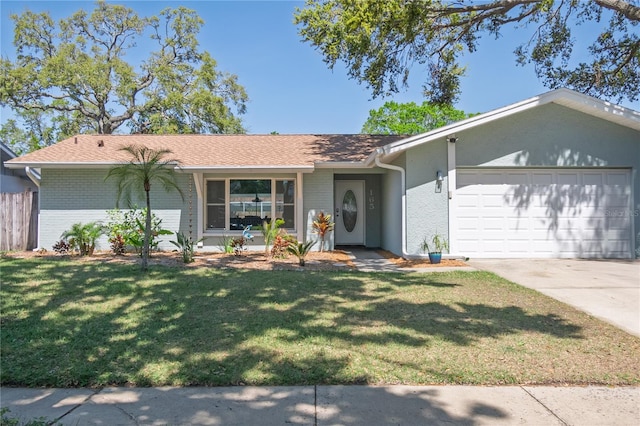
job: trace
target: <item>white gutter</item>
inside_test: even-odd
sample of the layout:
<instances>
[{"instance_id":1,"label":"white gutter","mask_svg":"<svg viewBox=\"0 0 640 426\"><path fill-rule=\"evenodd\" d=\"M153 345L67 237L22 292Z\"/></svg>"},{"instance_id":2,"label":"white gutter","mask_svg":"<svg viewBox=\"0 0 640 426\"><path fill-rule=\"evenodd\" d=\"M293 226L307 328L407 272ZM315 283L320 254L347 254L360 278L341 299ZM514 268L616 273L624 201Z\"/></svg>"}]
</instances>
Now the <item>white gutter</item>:
<instances>
[{"instance_id":1,"label":"white gutter","mask_svg":"<svg viewBox=\"0 0 640 426\"><path fill-rule=\"evenodd\" d=\"M32 182L39 188L40 188L41 180L41 175L30 167L26 166L25 168L25 172Z\"/></svg>"},{"instance_id":2,"label":"white gutter","mask_svg":"<svg viewBox=\"0 0 640 426\"><path fill-rule=\"evenodd\" d=\"M405 171L402 167L381 162L380 157L384 152L381 148L376 149L375 164L381 168L392 170L400 172L401 178L401 194L402 200L401 204L402 216L401 218L402 256L407 259L410 255L407 253L406 218L406 188Z\"/></svg>"}]
</instances>

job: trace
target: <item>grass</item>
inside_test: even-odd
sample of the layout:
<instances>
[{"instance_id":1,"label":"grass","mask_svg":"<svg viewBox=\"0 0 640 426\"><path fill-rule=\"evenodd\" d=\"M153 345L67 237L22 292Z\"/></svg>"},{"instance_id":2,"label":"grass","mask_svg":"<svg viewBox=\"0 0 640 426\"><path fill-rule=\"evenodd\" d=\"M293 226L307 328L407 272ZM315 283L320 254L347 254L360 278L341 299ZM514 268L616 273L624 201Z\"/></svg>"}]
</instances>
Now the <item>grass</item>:
<instances>
[{"instance_id":1,"label":"grass","mask_svg":"<svg viewBox=\"0 0 640 426\"><path fill-rule=\"evenodd\" d=\"M262 271L154 266L144 275L136 265L96 262L80 262L69 259L0 259L1 289L1 382L3 386L97 387L111 385L159 386L220 385L388 384L577 384L640 385L640 339L543 295L484 272L463 272L407 275L386 273Z\"/></svg>"}]
</instances>

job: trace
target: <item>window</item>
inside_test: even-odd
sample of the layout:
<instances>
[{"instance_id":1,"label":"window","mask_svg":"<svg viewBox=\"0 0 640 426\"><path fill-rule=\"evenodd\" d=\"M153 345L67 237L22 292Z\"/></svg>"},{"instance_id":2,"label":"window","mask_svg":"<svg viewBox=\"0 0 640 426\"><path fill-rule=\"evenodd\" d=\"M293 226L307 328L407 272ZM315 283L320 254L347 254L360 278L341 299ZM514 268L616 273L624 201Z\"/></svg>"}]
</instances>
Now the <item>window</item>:
<instances>
[{"instance_id":1,"label":"window","mask_svg":"<svg viewBox=\"0 0 640 426\"><path fill-rule=\"evenodd\" d=\"M295 228L295 180L278 180L276 183L276 218L282 218L285 222L283 226L285 228Z\"/></svg>"},{"instance_id":2,"label":"window","mask_svg":"<svg viewBox=\"0 0 640 426\"><path fill-rule=\"evenodd\" d=\"M294 179L228 179L224 180L206 180L206 213L205 222L207 231L218 230L243 230L247 225L261 226L264 221L271 221L274 217L285 220L283 228L295 229L295 215L296 207L295 202L296 192Z\"/></svg>"},{"instance_id":3,"label":"window","mask_svg":"<svg viewBox=\"0 0 640 426\"><path fill-rule=\"evenodd\" d=\"M205 229L225 229L225 181L208 181L206 189L206 214L205 221L206 225Z\"/></svg>"}]
</instances>

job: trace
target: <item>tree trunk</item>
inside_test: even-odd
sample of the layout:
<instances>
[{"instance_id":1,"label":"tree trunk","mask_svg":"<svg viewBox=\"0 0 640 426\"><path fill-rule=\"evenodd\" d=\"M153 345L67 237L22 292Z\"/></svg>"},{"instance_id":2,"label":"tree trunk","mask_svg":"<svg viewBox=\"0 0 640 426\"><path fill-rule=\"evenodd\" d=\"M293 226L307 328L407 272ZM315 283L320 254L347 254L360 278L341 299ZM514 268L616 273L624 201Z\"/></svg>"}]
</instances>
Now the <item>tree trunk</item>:
<instances>
[{"instance_id":1,"label":"tree trunk","mask_svg":"<svg viewBox=\"0 0 640 426\"><path fill-rule=\"evenodd\" d=\"M151 223L151 214L150 195L150 191L145 189L146 195L146 211L145 226L143 243L142 254L142 260L141 267L145 272L148 268L149 251L150 247Z\"/></svg>"}]
</instances>

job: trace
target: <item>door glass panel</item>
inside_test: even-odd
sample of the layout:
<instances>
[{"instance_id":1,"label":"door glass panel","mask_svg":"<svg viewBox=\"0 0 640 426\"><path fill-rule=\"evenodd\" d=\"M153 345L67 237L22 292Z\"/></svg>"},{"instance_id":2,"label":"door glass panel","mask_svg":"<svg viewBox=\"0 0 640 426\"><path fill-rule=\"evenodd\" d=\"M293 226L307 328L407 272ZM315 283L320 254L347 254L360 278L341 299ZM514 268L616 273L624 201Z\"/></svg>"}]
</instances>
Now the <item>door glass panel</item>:
<instances>
[{"instance_id":1,"label":"door glass panel","mask_svg":"<svg viewBox=\"0 0 640 426\"><path fill-rule=\"evenodd\" d=\"M355 195L352 190L347 190L343 198L342 209L342 217L344 226L347 232L352 232L354 229L357 222L358 207Z\"/></svg>"}]
</instances>

